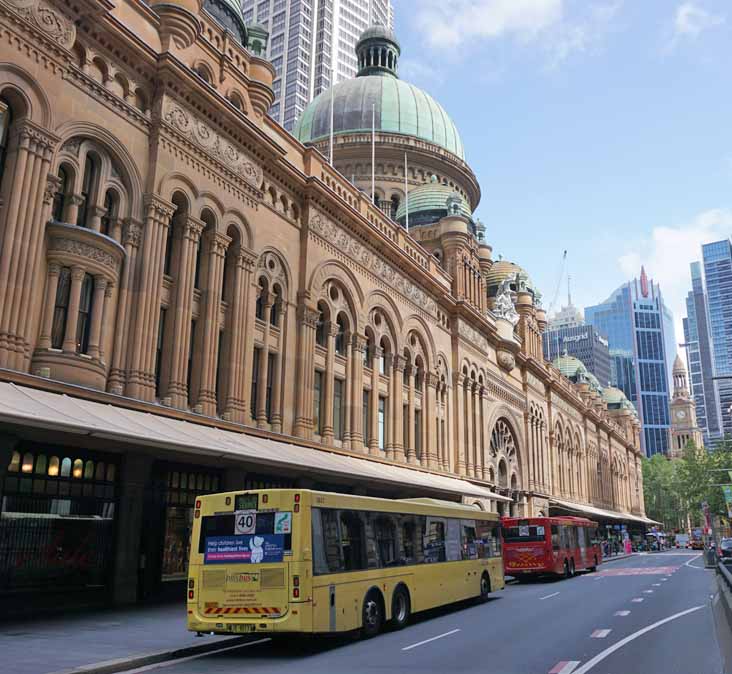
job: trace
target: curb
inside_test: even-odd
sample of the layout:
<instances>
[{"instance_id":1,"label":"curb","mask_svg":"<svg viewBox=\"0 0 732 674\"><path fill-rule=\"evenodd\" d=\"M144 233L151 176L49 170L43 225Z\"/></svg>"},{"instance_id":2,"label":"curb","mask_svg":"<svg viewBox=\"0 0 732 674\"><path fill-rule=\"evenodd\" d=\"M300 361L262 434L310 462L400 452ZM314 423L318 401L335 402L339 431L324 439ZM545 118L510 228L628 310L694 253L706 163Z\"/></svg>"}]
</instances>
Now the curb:
<instances>
[{"instance_id":1,"label":"curb","mask_svg":"<svg viewBox=\"0 0 732 674\"><path fill-rule=\"evenodd\" d=\"M240 636L223 639L210 643L169 650L146 653L104 661L53 672L50 674L112 674L149 665L190 656L203 654L223 648L235 646L252 641L250 636Z\"/></svg>"},{"instance_id":2,"label":"curb","mask_svg":"<svg viewBox=\"0 0 732 674\"><path fill-rule=\"evenodd\" d=\"M629 558L634 556L638 553L629 553L631 554L626 554L610 557L612 558L603 558L600 564L603 564L620 560Z\"/></svg>"}]
</instances>

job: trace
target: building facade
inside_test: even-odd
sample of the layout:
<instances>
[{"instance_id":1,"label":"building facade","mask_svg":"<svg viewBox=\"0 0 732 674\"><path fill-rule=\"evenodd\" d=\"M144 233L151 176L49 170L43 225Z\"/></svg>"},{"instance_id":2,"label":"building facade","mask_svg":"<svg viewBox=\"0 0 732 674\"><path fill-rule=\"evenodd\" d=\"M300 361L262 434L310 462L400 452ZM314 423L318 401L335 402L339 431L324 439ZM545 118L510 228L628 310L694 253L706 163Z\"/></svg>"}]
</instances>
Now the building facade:
<instances>
[{"instance_id":1,"label":"building facade","mask_svg":"<svg viewBox=\"0 0 732 674\"><path fill-rule=\"evenodd\" d=\"M691 444L700 449L703 445L703 436L697 421L695 401L690 392L688 384L687 371L680 357L677 354L673 369L673 394L670 406L671 426L670 430L669 453L670 458L682 457L684 449Z\"/></svg>"},{"instance_id":2,"label":"building facade","mask_svg":"<svg viewBox=\"0 0 732 674\"><path fill-rule=\"evenodd\" d=\"M732 435L732 242L727 239L703 245L702 250L709 325L709 334L712 347L713 361L713 376L719 378L715 380L721 431L723 435Z\"/></svg>"},{"instance_id":3,"label":"building facade","mask_svg":"<svg viewBox=\"0 0 732 674\"><path fill-rule=\"evenodd\" d=\"M669 413L671 371L676 352L672 314L664 303L659 286L649 279L642 267L640 277L620 287L604 303L585 308L585 318L587 323L596 327L608 336L614 379L613 384L622 390L638 411L643 429L643 449L647 456L660 452L666 453L668 449L670 418ZM628 371L632 363L632 374Z\"/></svg>"},{"instance_id":4,"label":"building facade","mask_svg":"<svg viewBox=\"0 0 732 674\"><path fill-rule=\"evenodd\" d=\"M0 0L0 22L17 49L0 66L2 137L0 205L0 593L6 613L50 603L128 602L183 588L195 495L209 492L283 486L309 487L395 497L432 496L518 514L582 512L607 522L645 523L638 425L629 410L609 408L597 393L571 383L542 358L544 315L529 276L517 265L493 259L481 225L471 218L480 192L454 135L426 139L418 133L380 128L377 139L379 207L312 147L307 147L267 116L276 70L259 55L261 35L228 6L185 0L159 2L84 0L72 7L47 0ZM358 62L394 77L396 47L388 31L373 29L359 44ZM371 140L355 129L339 131L340 158L362 182L370 173ZM405 149L410 155L410 183L422 224L408 230L385 213L399 198Z\"/></svg>"},{"instance_id":5,"label":"building facade","mask_svg":"<svg viewBox=\"0 0 732 674\"><path fill-rule=\"evenodd\" d=\"M390 0L241 0L243 16L246 23L262 26L270 35L265 55L274 65L276 73L273 85L275 100L268 113L290 132L310 101L335 83L354 78L358 69L355 54L356 42L365 29L374 23L393 29L393 9Z\"/></svg>"},{"instance_id":6,"label":"building facade","mask_svg":"<svg viewBox=\"0 0 732 674\"><path fill-rule=\"evenodd\" d=\"M544 334L543 345L545 359L551 362L564 353L574 356L583 362L586 367L598 380L602 386L608 386L612 380L611 363L608 341L595 326L581 324L576 326L553 328L551 323Z\"/></svg>"},{"instance_id":7,"label":"building facade","mask_svg":"<svg viewBox=\"0 0 732 674\"><path fill-rule=\"evenodd\" d=\"M690 264L692 288L687 295L686 302L687 315L683 320L684 339L690 378L690 390L695 402L697 422L703 433L705 446L712 446L722 435L720 423L720 411L715 382L713 378L713 356L709 330L709 321L706 295L700 262L694 262Z\"/></svg>"}]
</instances>

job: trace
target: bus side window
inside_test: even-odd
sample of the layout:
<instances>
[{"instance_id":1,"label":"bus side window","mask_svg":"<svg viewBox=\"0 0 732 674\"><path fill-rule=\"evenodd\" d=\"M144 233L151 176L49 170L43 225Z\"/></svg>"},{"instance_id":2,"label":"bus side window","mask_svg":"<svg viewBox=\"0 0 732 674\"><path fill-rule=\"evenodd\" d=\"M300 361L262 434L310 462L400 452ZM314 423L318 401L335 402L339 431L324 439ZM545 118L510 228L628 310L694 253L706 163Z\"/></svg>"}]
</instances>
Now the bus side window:
<instances>
[{"instance_id":1,"label":"bus side window","mask_svg":"<svg viewBox=\"0 0 732 674\"><path fill-rule=\"evenodd\" d=\"M342 571L343 569L338 531L338 511L330 509L312 508L313 563L314 574L318 575Z\"/></svg>"},{"instance_id":2,"label":"bus side window","mask_svg":"<svg viewBox=\"0 0 732 674\"><path fill-rule=\"evenodd\" d=\"M365 549L365 531L363 514L355 511L344 510L340 512L340 534L343 566L343 570L350 571L365 569L367 568Z\"/></svg>"},{"instance_id":3,"label":"bus side window","mask_svg":"<svg viewBox=\"0 0 732 674\"><path fill-rule=\"evenodd\" d=\"M445 520L431 517L422 517L423 529L423 545L424 559L425 563L440 562L446 561L445 546Z\"/></svg>"},{"instance_id":4,"label":"bus side window","mask_svg":"<svg viewBox=\"0 0 732 674\"><path fill-rule=\"evenodd\" d=\"M502 547L501 530L500 526L494 526L492 529L492 543L491 548L493 557L500 557L502 553Z\"/></svg>"},{"instance_id":5,"label":"bus side window","mask_svg":"<svg viewBox=\"0 0 732 674\"><path fill-rule=\"evenodd\" d=\"M424 516L412 515L401 515L396 517L399 524L398 531L399 538L398 545L400 563L407 565L422 563L424 559L422 552L422 546L419 537L422 526L419 522L420 519L424 521Z\"/></svg>"},{"instance_id":6,"label":"bus side window","mask_svg":"<svg viewBox=\"0 0 732 674\"><path fill-rule=\"evenodd\" d=\"M555 551L560 549L560 542L559 527L556 525L552 525L551 528L552 547Z\"/></svg>"},{"instance_id":7,"label":"bus side window","mask_svg":"<svg viewBox=\"0 0 732 674\"><path fill-rule=\"evenodd\" d=\"M461 544L462 560L475 559L479 558L478 548L476 540L476 524L474 520L463 520L461 523L462 536L461 534Z\"/></svg>"},{"instance_id":8,"label":"bus side window","mask_svg":"<svg viewBox=\"0 0 732 674\"><path fill-rule=\"evenodd\" d=\"M397 565L398 561L396 551L396 516L386 513L374 513L369 516L371 526L369 528L373 537L368 548L373 548L376 559L376 567L388 567ZM372 568L371 552L369 552L369 568Z\"/></svg>"}]
</instances>

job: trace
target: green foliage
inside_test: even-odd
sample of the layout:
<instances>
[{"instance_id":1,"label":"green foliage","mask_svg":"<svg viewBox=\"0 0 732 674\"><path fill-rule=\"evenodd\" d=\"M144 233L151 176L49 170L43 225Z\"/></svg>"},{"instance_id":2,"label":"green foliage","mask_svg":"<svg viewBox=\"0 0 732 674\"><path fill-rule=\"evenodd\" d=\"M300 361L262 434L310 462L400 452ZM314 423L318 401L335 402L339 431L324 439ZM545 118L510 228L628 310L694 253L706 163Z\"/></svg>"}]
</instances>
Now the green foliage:
<instances>
[{"instance_id":1,"label":"green foliage","mask_svg":"<svg viewBox=\"0 0 732 674\"><path fill-rule=\"evenodd\" d=\"M701 504L706 501L709 505L711 514L726 516L726 508L721 487L716 485L731 482L727 469L732 469L732 442L727 440L712 451L696 447L691 443L684 449L682 458L670 460L663 455L657 454L642 463L646 512L649 517L663 523L667 529L686 529L687 525L698 526L702 524L703 518Z\"/></svg>"}]
</instances>

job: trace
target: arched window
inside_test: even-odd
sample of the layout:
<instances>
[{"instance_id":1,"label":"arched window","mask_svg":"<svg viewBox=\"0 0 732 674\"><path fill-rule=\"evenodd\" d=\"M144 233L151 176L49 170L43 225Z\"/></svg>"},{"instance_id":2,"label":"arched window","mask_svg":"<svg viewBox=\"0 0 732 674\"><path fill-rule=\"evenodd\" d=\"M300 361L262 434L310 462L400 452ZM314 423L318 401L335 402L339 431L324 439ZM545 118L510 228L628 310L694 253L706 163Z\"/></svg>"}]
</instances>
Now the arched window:
<instances>
[{"instance_id":1,"label":"arched window","mask_svg":"<svg viewBox=\"0 0 732 674\"><path fill-rule=\"evenodd\" d=\"M81 479L83 475L83 462L80 458L73 461L73 467L72 476L77 479Z\"/></svg>"},{"instance_id":2,"label":"arched window","mask_svg":"<svg viewBox=\"0 0 732 674\"><path fill-rule=\"evenodd\" d=\"M281 309L281 290L279 285L274 285L273 290L273 300L272 305L270 309L270 324L275 327L278 326Z\"/></svg>"},{"instance_id":3,"label":"arched window","mask_svg":"<svg viewBox=\"0 0 732 674\"><path fill-rule=\"evenodd\" d=\"M85 274L82 284L80 298L76 340L78 353L86 354L88 351L91 320L91 316L93 305L93 296L94 278L89 274Z\"/></svg>"},{"instance_id":4,"label":"arched window","mask_svg":"<svg viewBox=\"0 0 732 674\"><path fill-rule=\"evenodd\" d=\"M395 194L391 198L391 211L392 219L396 219L396 214L400 204L399 196Z\"/></svg>"},{"instance_id":5,"label":"arched window","mask_svg":"<svg viewBox=\"0 0 732 674\"><path fill-rule=\"evenodd\" d=\"M89 153L86 157L81 192L82 201L79 207L76 225L84 227L88 226L87 220L89 211L90 201L96 178L97 168L96 162Z\"/></svg>"},{"instance_id":6,"label":"arched window","mask_svg":"<svg viewBox=\"0 0 732 674\"><path fill-rule=\"evenodd\" d=\"M53 196L52 215L52 219L58 222L62 222L64 217L65 200L68 187L68 175L66 170L62 165L58 171L58 175L59 181L57 189Z\"/></svg>"},{"instance_id":7,"label":"arched window","mask_svg":"<svg viewBox=\"0 0 732 674\"><path fill-rule=\"evenodd\" d=\"M70 477L71 473L72 462L70 458L67 457L62 460L61 465L61 471L60 473L61 477Z\"/></svg>"},{"instance_id":8,"label":"arched window","mask_svg":"<svg viewBox=\"0 0 732 674\"><path fill-rule=\"evenodd\" d=\"M322 347L327 347L327 327L328 311L327 306L322 301L318 305L318 316L316 326L316 344Z\"/></svg>"},{"instance_id":9,"label":"arched window","mask_svg":"<svg viewBox=\"0 0 732 674\"><path fill-rule=\"evenodd\" d=\"M108 189L105 194L104 203L104 214L101 220L101 234L109 235L111 229L111 225L116 215L117 209L117 197L114 190Z\"/></svg>"},{"instance_id":10,"label":"arched window","mask_svg":"<svg viewBox=\"0 0 732 674\"><path fill-rule=\"evenodd\" d=\"M419 392L423 391L424 373L424 364L422 359L419 355L415 360L415 390Z\"/></svg>"},{"instance_id":11,"label":"arched window","mask_svg":"<svg viewBox=\"0 0 732 674\"><path fill-rule=\"evenodd\" d=\"M59 458L56 456L52 456L49 463L48 468L48 476L52 477L56 477L59 475L60 465Z\"/></svg>"},{"instance_id":12,"label":"arched window","mask_svg":"<svg viewBox=\"0 0 732 674\"><path fill-rule=\"evenodd\" d=\"M0 110L0 185L2 185L2 180L4 173L5 166L9 141L9 133L13 121L12 108L4 99L0 99L1 107L5 107L4 111Z\"/></svg>"},{"instance_id":13,"label":"arched window","mask_svg":"<svg viewBox=\"0 0 732 674\"><path fill-rule=\"evenodd\" d=\"M23 456L23 460L21 470L24 473L31 473L33 470L33 464L34 458L32 453L26 452Z\"/></svg>"},{"instance_id":14,"label":"arched window","mask_svg":"<svg viewBox=\"0 0 732 674\"><path fill-rule=\"evenodd\" d=\"M259 278L258 289L259 287L255 309L255 317L260 320L265 320L265 311L264 307L268 290L268 285L267 280L263 277Z\"/></svg>"},{"instance_id":15,"label":"arched window","mask_svg":"<svg viewBox=\"0 0 732 674\"><path fill-rule=\"evenodd\" d=\"M507 466L505 461L501 460L498 465L499 477L499 486L504 488L508 486Z\"/></svg>"},{"instance_id":16,"label":"arched window","mask_svg":"<svg viewBox=\"0 0 732 674\"><path fill-rule=\"evenodd\" d=\"M52 327L51 344L52 348L58 349L62 348L67 325L71 278L71 270L65 267L60 269L55 302Z\"/></svg>"},{"instance_id":17,"label":"arched window","mask_svg":"<svg viewBox=\"0 0 732 674\"><path fill-rule=\"evenodd\" d=\"M348 321L343 314L339 314L336 320L337 330L335 338L335 351L337 355L346 356L346 333Z\"/></svg>"},{"instance_id":18,"label":"arched window","mask_svg":"<svg viewBox=\"0 0 732 674\"><path fill-rule=\"evenodd\" d=\"M380 374L384 376L389 377L389 372L387 366L387 359L390 352L390 346L388 340L383 336L380 343L381 353L379 365L379 370Z\"/></svg>"},{"instance_id":19,"label":"arched window","mask_svg":"<svg viewBox=\"0 0 732 674\"><path fill-rule=\"evenodd\" d=\"M38 474L45 474L47 466L47 459L46 455L42 454L36 458L35 473Z\"/></svg>"}]
</instances>

